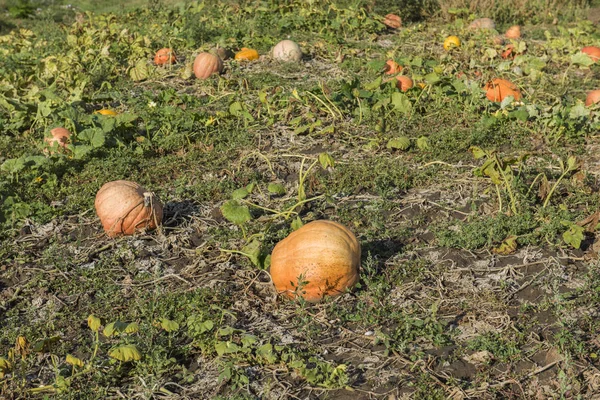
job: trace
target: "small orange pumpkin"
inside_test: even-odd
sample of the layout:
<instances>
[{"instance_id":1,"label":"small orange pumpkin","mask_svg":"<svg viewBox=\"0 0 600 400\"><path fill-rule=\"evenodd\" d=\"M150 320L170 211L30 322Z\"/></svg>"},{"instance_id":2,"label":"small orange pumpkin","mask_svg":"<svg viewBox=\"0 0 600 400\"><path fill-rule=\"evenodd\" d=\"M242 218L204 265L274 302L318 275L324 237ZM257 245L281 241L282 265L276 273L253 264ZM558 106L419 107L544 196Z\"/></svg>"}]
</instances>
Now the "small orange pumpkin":
<instances>
[{"instance_id":1,"label":"small orange pumpkin","mask_svg":"<svg viewBox=\"0 0 600 400\"><path fill-rule=\"evenodd\" d=\"M154 229L161 223L163 215L163 207L161 202L153 193L149 192L137 183L124 180L118 180L104 184L97 193L95 200L95 209L108 236L113 237L121 235L131 235L140 230L147 229Z\"/></svg>"},{"instance_id":2,"label":"small orange pumpkin","mask_svg":"<svg viewBox=\"0 0 600 400\"><path fill-rule=\"evenodd\" d=\"M509 27L505 34L506 38L511 39L517 39L521 37L521 33L520 26L518 25L514 25L514 26Z\"/></svg>"},{"instance_id":3,"label":"small orange pumpkin","mask_svg":"<svg viewBox=\"0 0 600 400\"><path fill-rule=\"evenodd\" d=\"M397 81L396 85L398 89L399 89L403 92L405 92L412 88L414 85L413 80L409 77L404 75L400 75L396 77Z\"/></svg>"},{"instance_id":4,"label":"small orange pumpkin","mask_svg":"<svg viewBox=\"0 0 600 400\"><path fill-rule=\"evenodd\" d=\"M259 59L259 55L257 51L258 50L243 47L240 52L236 53L235 58L235 60L253 61Z\"/></svg>"},{"instance_id":5,"label":"small orange pumpkin","mask_svg":"<svg viewBox=\"0 0 600 400\"><path fill-rule=\"evenodd\" d=\"M511 96L518 102L521 98L521 93L517 86L511 82L507 80L499 78L496 78L486 84L484 88L486 91L486 96L490 101L497 102L502 102L506 97Z\"/></svg>"},{"instance_id":6,"label":"small orange pumpkin","mask_svg":"<svg viewBox=\"0 0 600 400\"><path fill-rule=\"evenodd\" d=\"M272 252L270 270L271 277L277 291L293 298L298 295L310 302L318 302L325 296L337 296L355 285L359 278L361 247L355 236L348 228L336 222L325 220L317 220L303 226L278 243Z\"/></svg>"},{"instance_id":7,"label":"small orange pumpkin","mask_svg":"<svg viewBox=\"0 0 600 400\"><path fill-rule=\"evenodd\" d=\"M514 59L516 55L513 51L514 51L514 45L512 44L508 44L505 48L503 52L501 53L501 57L504 59Z\"/></svg>"},{"instance_id":8,"label":"small orange pumpkin","mask_svg":"<svg viewBox=\"0 0 600 400\"><path fill-rule=\"evenodd\" d=\"M586 106L590 106L592 105L600 102L600 90L593 90L588 93L585 103Z\"/></svg>"},{"instance_id":9,"label":"small orange pumpkin","mask_svg":"<svg viewBox=\"0 0 600 400\"><path fill-rule=\"evenodd\" d=\"M403 66L399 65L398 63L391 59L390 59L386 61L384 69L384 73L387 75L393 75L398 73L402 71L403 70Z\"/></svg>"},{"instance_id":10,"label":"small orange pumpkin","mask_svg":"<svg viewBox=\"0 0 600 400\"><path fill-rule=\"evenodd\" d=\"M176 56L172 49L170 48L162 48L156 52L154 59L154 63L157 65L166 65L164 64L170 65L175 63L176 61Z\"/></svg>"},{"instance_id":11,"label":"small orange pumpkin","mask_svg":"<svg viewBox=\"0 0 600 400\"><path fill-rule=\"evenodd\" d=\"M59 150L65 149L68 144L70 140L71 132L65 128L61 127L55 127L50 132L50 136L44 138L44 142L48 148L43 150L46 153L51 154L55 153L50 149L53 148L55 143L58 143Z\"/></svg>"},{"instance_id":12,"label":"small orange pumpkin","mask_svg":"<svg viewBox=\"0 0 600 400\"><path fill-rule=\"evenodd\" d=\"M591 59L595 62L597 62L600 58L600 47L592 46L587 46L583 48L582 47L582 52L589 55Z\"/></svg>"},{"instance_id":13,"label":"small orange pumpkin","mask_svg":"<svg viewBox=\"0 0 600 400\"><path fill-rule=\"evenodd\" d=\"M387 27L393 29L397 29L401 27L402 26L402 22L401 17L395 14L391 13L385 15L383 22Z\"/></svg>"},{"instance_id":14,"label":"small orange pumpkin","mask_svg":"<svg viewBox=\"0 0 600 400\"><path fill-rule=\"evenodd\" d=\"M193 64L193 71L195 75L198 79L206 79L215 73L220 74L223 69L223 63L220 57L210 53L205 52L198 54Z\"/></svg>"}]
</instances>

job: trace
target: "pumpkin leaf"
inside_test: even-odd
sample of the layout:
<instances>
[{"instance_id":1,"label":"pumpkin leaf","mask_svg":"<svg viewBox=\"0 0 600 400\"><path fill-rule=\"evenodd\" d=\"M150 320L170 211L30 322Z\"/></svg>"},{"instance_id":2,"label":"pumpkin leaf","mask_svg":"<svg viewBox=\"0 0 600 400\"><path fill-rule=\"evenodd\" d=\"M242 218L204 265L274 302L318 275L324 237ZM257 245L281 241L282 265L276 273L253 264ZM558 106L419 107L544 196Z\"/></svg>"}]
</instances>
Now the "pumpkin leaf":
<instances>
[{"instance_id":1,"label":"pumpkin leaf","mask_svg":"<svg viewBox=\"0 0 600 400\"><path fill-rule=\"evenodd\" d=\"M141 359L142 355L139 349L134 345L125 345L114 348L108 352L109 357L110 357L123 362L137 361Z\"/></svg>"},{"instance_id":2,"label":"pumpkin leaf","mask_svg":"<svg viewBox=\"0 0 600 400\"><path fill-rule=\"evenodd\" d=\"M277 361L277 357L276 353L274 353L272 344L268 343L266 343L256 349L256 355L266 360L269 364L273 364Z\"/></svg>"},{"instance_id":3,"label":"pumpkin leaf","mask_svg":"<svg viewBox=\"0 0 600 400\"><path fill-rule=\"evenodd\" d=\"M492 252L496 254L503 255L507 255L515 253L517 249L517 241L516 243L517 236L513 235L511 235L504 239L504 240L499 247L495 248L492 249Z\"/></svg>"},{"instance_id":4,"label":"pumpkin leaf","mask_svg":"<svg viewBox=\"0 0 600 400\"><path fill-rule=\"evenodd\" d=\"M133 323L129 323L125 328L124 331L126 334L130 334L139 332L139 324L136 322L131 322Z\"/></svg>"},{"instance_id":5,"label":"pumpkin leaf","mask_svg":"<svg viewBox=\"0 0 600 400\"><path fill-rule=\"evenodd\" d=\"M105 135L104 131L100 128L89 128L80 132L76 137L80 140L88 143L94 148L98 148L103 146L105 142ZM114 120L113 123L114 125Z\"/></svg>"},{"instance_id":6,"label":"pumpkin leaf","mask_svg":"<svg viewBox=\"0 0 600 400\"><path fill-rule=\"evenodd\" d=\"M412 109L412 104L409 99L405 94L398 92L392 94L391 98L391 102L394 106L396 110L405 114L409 114Z\"/></svg>"},{"instance_id":7,"label":"pumpkin leaf","mask_svg":"<svg viewBox=\"0 0 600 400\"><path fill-rule=\"evenodd\" d=\"M280 183L275 183L273 182L268 184L267 191L268 189L269 193L277 195L281 195L285 194L285 189L284 185Z\"/></svg>"},{"instance_id":8,"label":"pumpkin leaf","mask_svg":"<svg viewBox=\"0 0 600 400\"><path fill-rule=\"evenodd\" d=\"M230 341L220 341L215 344L215 349L219 357L225 354L227 354L236 353L240 351L240 346Z\"/></svg>"},{"instance_id":9,"label":"pumpkin leaf","mask_svg":"<svg viewBox=\"0 0 600 400\"><path fill-rule=\"evenodd\" d=\"M67 363L74 366L83 367L84 365L83 361L80 359L70 354L67 354L66 359L66 363Z\"/></svg>"},{"instance_id":10,"label":"pumpkin leaf","mask_svg":"<svg viewBox=\"0 0 600 400\"><path fill-rule=\"evenodd\" d=\"M586 107L581 103L579 103L572 107L569 113L569 118L576 119L582 117L587 117L590 115L591 111L590 109Z\"/></svg>"},{"instance_id":11,"label":"pumpkin leaf","mask_svg":"<svg viewBox=\"0 0 600 400\"><path fill-rule=\"evenodd\" d=\"M175 321L164 318L162 318L160 322L160 324L161 328L167 332L173 332L178 330L179 328L179 324Z\"/></svg>"},{"instance_id":12,"label":"pumpkin leaf","mask_svg":"<svg viewBox=\"0 0 600 400\"><path fill-rule=\"evenodd\" d=\"M579 65L579 66L588 67L594 64L594 60L587 54L582 52L579 52L573 55L572 55L570 60L572 64Z\"/></svg>"},{"instance_id":13,"label":"pumpkin leaf","mask_svg":"<svg viewBox=\"0 0 600 400\"><path fill-rule=\"evenodd\" d=\"M246 255L255 266L260 267L261 265L260 259L262 243L258 239L254 239L244 246L241 251Z\"/></svg>"},{"instance_id":14,"label":"pumpkin leaf","mask_svg":"<svg viewBox=\"0 0 600 400\"><path fill-rule=\"evenodd\" d=\"M292 221L291 226L291 227L293 230L297 230L300 228L304 225L300 217L298 216Z\"/></svg>"},{"instance_id":15,"label":"pumpkin leaf","mask_svg":"<svg viewBox=\"0 0 600 400\"><path fill-rule=\"evenodd\" d=\"M147 79L149 76L148 64L145 59L141 59L136 62L135 66L130 69L129 73L132 80L138 82Z\"/></svg>"},{"instance_id":16,"label":"pumpkin leaf","mask_svg":"<svg viewBox=\"0 0 600 400\"><path fill-rule=\"evenodd\" d=\"M224 217L231 222L237 225L240 225L251 220L252 218L249 211L248 207L244 205L240 205L237 200L229 200L223 204L220 209Z\"/></svg>"},{"instance_id":17,"label":"pumpkin leaf","mask_svg":"<svg viewBox=\"0 0 600 400\"><path fill-rule=\"evenodd\" d=\"M563 221L563 224L569 226L569 229L563 233L563 240L574 248L579 249L584 238L584 234L585 228L581 226L569 222Z\"/></svg>"},{"instance_id":18,"label":"pumpkin leaf","mask_svg":"<svg viewBox=\"0 0 600 400\"><path fill-rule=\"evenodd\" d=\"M98 331L101 325L101 321L100 318L93 316L95 315L90 315L87 319L87 323L89 328L93 331Z\"/></svg>"},{"instance_id":19,"label":"pumpkin leaf","mask_svg":"<svg viewBox=\"0 0 600 400\"><path fill-rule=\"evenodd\" d=\"M59 341L61 337L57 336L53 336L53 337L41 339L34 343L32 347L32 351L37 352L46 352L50 350L51 345Z\"/></svg>"},{"instance_id":20,"label":"pumpkin leaf","mask_svg":"<svg viewBox=\"0 0 600 400\"><path fill-rule=\"evenodd\" d=\"M388 141L387 145L385 146L389 149L393 149L406 150L410 147L410 140L408 137L402 136L403 137L394 138Z\"/></svg>"},{"instance_id":21,"label":"pumpkin leaf","mask_svg":"<svg viewBox=\"0 0 600 400\"><path fill-rule=\"evenodd\" d=\"M321 165L323 169L327 169L329 167L333 168L334 166L334 160L332 156L330 154L326 153L320 153L318 158Z\"/></svg>"},{"instance_id":22,"label":"pumpkin leaf","mask_svg":"<svg viewBox=\"0 0 600 400\"><path fill-rule=\"evenodd\" d=\"M426 150L430 149L429 141L427 137L426 136L422 136L418 138L416 142L417 146L420 150Z\"/></svg>"},{"instance_id":23,"label":"pumpkin leaf","mask_svg":"<svg viewBox=\"0 0 600 400\"><path fill-rule=\"evenodd\" d=\"M471 146L469 150L472 154L475 159L479 159L484 157L486 156L486 152L482 149L476 146Z\"/></svg>"},{"instance_id":24,"label":"pumpkin leaf","mask_svg":"<svg viewBox=\"0 0 600 400\"><path fill-rule=\"evenodd\" d=\"M232 194L232 199L237 200L242 199L246 197L251 193L255 186L255 183L250 183L245 187L235 190Z\"/></svg>"}]
</instances>

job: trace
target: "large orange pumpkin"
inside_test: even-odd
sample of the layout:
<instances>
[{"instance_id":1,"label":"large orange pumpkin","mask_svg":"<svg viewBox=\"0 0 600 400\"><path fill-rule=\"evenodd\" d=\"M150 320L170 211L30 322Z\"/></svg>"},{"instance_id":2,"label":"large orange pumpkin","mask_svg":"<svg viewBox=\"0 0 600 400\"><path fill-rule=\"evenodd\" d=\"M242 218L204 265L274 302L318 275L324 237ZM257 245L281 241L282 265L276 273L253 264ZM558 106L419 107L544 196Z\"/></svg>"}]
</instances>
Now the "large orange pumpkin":
<instances>
[{"instance_id":1,"label":"large orange pumpkin","mask_svg":"<svg viewBox=\"0 0 600 400\"><path fill-rule=\"evenodd\" d=\"M174 64L176 61L176 56L172 49L170 48L162 48L156 52L154 59L154 63L157 65Z\"/></svg>"},{"instance_id":2,"label":"large orange pumpkin","mask_svg":"<svg viewBox=\"0 0 600 400\"><path fill-rule=\"evenodd\" d=\"M392 29L397 29L401 27L402 26L402 22L401 17L395 14L391 13L388 13L384 18L383 23L388 27Z\"/></svg>"},{"instance_id":3,"label":"large orange pumpkin","mask_svg":"<svg viewBox=\"0 0 600 400\"><path fill-rule=\"evenodd\" d=\"M588 54L593 61L597 62L600 58L600 47L592 46L587 46L583 48L582 47L582 52Z\"/></svg>"},{"instance_id":4,"label":"large orange pumpkin","mask_svg":"<svg viewBox=\"0 0 600 400\"><path fill-rule=\"evenodd\" d=\"M511 96L518 102L521 98L521 93L517 86L511 82L507 80L499 78L496 78L489 82L488 82L484 88L486 91L486 97L491 101L498 102L502 102L506 97Z\"/></svg>"},{"instance_id":5,"label":"large orange pumpkin","mask_svg":"<svg viewBox=\"0 0 600 400\"><path fill-rule=\"evenodd\" d=\"M359 279L359 272L361 252L360 244L352 232L344 226L336 222L325 220L317 220L302 226L276 245L271 256L270 274L277 291L293 298L297 295L310 302L318 302L325 296L336 296L341 294L346 290L354 286Z\"/></svg>"},{"instance_id":6,"label":"large orange pumpkin","mask_svg":"<svg viewBox=\"0 0 600 400\"><path fill-rule=\"evenodd\" d=\"M95 209L108 236L113 237L121 235L131 235L140 230L147 229L154 229L161 223L163 214L163 207L161 202L153 193L149 192L137 183L124 180L118 180L104 184L97 193L95 201Z\"/></svg>"},{"instance_id":7,"label":"large orange pumpkin","mask_svg":"<svg viewBox=\"0 0 600 400\"><path fill-rule=\"evenodd\" d=\"M600 102L600 90L593 90L588 93L585 103L586 106L590 106L592 105Z\"/></svg>"},{"instance_id":8,"label":"large orange pumpkin","mask_svg":"<svg viewBox=\"0 0 600 400\"><path fill-rule=\"evenodd\" d=\"M223 69L223 63L220 57L210 53L204 52L197 55L193 65L193 71L195 75L198 79L206 79L215 73L221 73Z\"/></svg>"},{"instance_id":9,"label":"large orange pumpkin","mask_svg":"<svg viewBox=\"0 0 600 400\"><path fill-rule=\"evenodd\" d=\"M44 150L45 153L53 154L52 149L57 142L59 149L65 149L70 140L71 132L65 128L61 127L57 127L50 131L50 136L44 138L46 145L49 149Z\"/></svg>"}]
</instances>

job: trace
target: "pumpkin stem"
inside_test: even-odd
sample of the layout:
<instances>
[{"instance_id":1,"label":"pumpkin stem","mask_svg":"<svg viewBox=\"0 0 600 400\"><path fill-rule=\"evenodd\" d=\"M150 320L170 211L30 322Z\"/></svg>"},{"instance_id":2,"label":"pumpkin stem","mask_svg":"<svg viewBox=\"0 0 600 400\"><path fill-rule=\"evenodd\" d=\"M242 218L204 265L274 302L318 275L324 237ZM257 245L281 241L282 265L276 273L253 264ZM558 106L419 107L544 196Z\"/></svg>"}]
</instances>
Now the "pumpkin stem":
<instances>
[{"instance_id":1,"label":"pumpkin stem","mask_svg":"<svg viewBox=\"0 0 600 400\"><path fill-rule=\"evenodd\" d=\"M144 199L144 207L148 208L149 207L151 208L153 205L152 201L153 193L151 192L145 192L143 193Z\"/></svg>"}]
</instances>

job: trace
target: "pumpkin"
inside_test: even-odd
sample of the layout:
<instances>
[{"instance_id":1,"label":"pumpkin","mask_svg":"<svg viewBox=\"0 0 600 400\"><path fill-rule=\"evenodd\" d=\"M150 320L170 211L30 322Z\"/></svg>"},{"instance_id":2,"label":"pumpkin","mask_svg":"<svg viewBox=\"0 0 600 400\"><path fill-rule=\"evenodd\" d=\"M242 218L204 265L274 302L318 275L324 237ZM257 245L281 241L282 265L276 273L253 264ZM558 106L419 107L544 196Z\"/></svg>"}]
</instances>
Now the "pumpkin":
<instances>
[{"instance_id":1,"label":"pumpkin","mask_svg":"<svg viewBox=\"0 0 600 400\"><path fill-rule=\"evenodd\" d=\"M161 202L153 193L149 192L137 183L124 180L119 180L105 183L97 193L95 200L95 206L96 212L99 217L104 229L108 236L113 237L121 235L131 235L140 230L147 229L154 229L161 223L163 215L163 207Z\"/></svg>"},{"instance_id":2,"label":"pumpkin","mask_svg":"<svg viewBox=\"0 0 600 400\"><path fill-rule=\"evenodd\" d=\"M495 23L492 19L488 18L478 18L480 19L475 19L469 26L470 29L488 29L490 30L495 29Z\"/></svg>"},{"instance_id":3,"label":"pumpkin","mask_svg":"<svg viewBox=\"0 0 600 400\"><path fill-rule=\"evenodd\" d=\"M114 116L118 115L117 112L114 111L109 109L102 109L95 111L94 114L98 114L106 116Z\"/></svg>"},{"instance_id":4,"label":"pumpkin","mask_svg":"<svg viewBox=\"0 0 600 400\"><path fill-rule=\"evenodd\" d=\"M506 97L511 96L516 100L514 101L519 101L521 97L520 90L511 82L507 80L499 78L495 78L490 82L488 82L484 88L486 91L486 97L491 101L498 102L502 102Z\"/></svg>"},{"instance_id":5,"label":"pumpkin","mask_svg":"<svg viewBox=\"0 0 600 400\"><path fill-rule=\"evenodd\" d=\"M595 46L587 46L583 48L582 47L582 52L588 54L593 61L595 62L599 60L600 60L600 48Z\"/></svg>"},{"instance_id":6,"label":"pumpkin","mask_svg":"<svg viewBox=\"0 0 600 400\"><path fill-rule=\"evenodd\" d=\"M52 148L53 148L55 143L58 143L59 149L65 149L70 140L71 132L65 128L61 127L55 127L50 132L50 136L44 138L46 145L49 149L44 149L44 153L53 154Z\"/></svg>"},{"instance_id":7,"label":"pumpkin","mask_svg":"<svg viewBox=\"0 0 600 400\"><path fill-rule=\"evenodd\" d=\"M354 286L359 279L359 272L361 252L360 244L352 232L344 226L336 222L325 220L317 220L303 226L278 243L273 250L271 257L270 273L277 292L283 293L292 298L298 295L310 302L318 302L325 296L336 296L342 294L345 290Z\"/></svg>"},{"instance_id":8,"label":"pumpkin","mask_svg":"<svg viewBox=\"0 0 600 400\"><path fill-rule=\"evenodd\" d=\"M251 61L259 59L259 55L257 51L258 50L243 47L240 52L236 53L235 58L235 60L238 60Z\"/></svg>"},{"instance_id":9,"label":"pumpkin","mask_svg":"<svg viewBox=\"0 0 600 400\"><path fill-rule=\"evenodd\" d=\"M385 15L383 22L387 27L393 29L397 29L401 27L402 26L402 22L401 17L397 15L392 13L388 13L390 14Z\"/></svg>"},{"instance_id":10,"label":"pumpkin","mask_svg":"<svg viewBox=\"0 0 600 400\"><path fill-rule=\"evenodd\" d=\"M176 62L176 58L175 54L171 48L162 48L156 52L154 59L154 63L157 65L173 64Z\"/></svg>"},{"instance_id":11,"label":"pumpkin","mask_svg":"<svg viewBox=\"0 0 600 400\"><path fill-rule=\"evenodd\" d=\"M198 79L206 79L215 73L220 74L223 69L223 63L220 57L210 53L204 52L199 54L195 59L193 65L193 71L195 75Z\"/></svg>"},{"instance_id":12,"label":"pumpkin","mask_svg":"<svg viewBox=\"0 0 600 400\"><path fill-rule=\"evenodd\" d=\"M302 52L299 46L294 41L288 40L282 40L274 46L271 53L273 58L280 61L289 62L299 62L302 58Z\"/></svg>"},{"instance_id":13,"label":"pumpkin","mask_svg":"<svg viewBox=\"0 0 600 400\"><path fill-rule=\"evenodd\" d=\"M393 60L391 59L390 59L386 61L384 69L384 73L387 75L391 75L396 74L402 71L403 67Z\"/></svg>"},{"instance_id":14,"label":"pumpkin","mask_svg":"<svg viewBox=\"0 0 600 400\"><path fill-rule=\"evenodd\" d=\"M514 26L509 27L505 34L506 38L511 39L517 39L521 37L521 33L520 26L518 25L514 25Z\"/></svg>"},{"instance_id":15,"label":"pumpkin","mask_svg":"<svg viewBox=\"0 0 600 400\"><path fill-rule=\"evenodd\" d=\"M600 102L600 90L593 90L588 93L585 103L586 106L590 106L592 105Z\"/></svg>"},{"instance_id":16,"label":"pumpkin","mask_svg":"<svg viewBox=\"0 0 600 400\"><path fill-rule=\"evenodd\" d=\"M398 89L399 89L403 92L405 92L412 88L414 85L413 80L409 77L404 75L400 75L396 77L397 81L396 85Z\"/></svg>"},{"instance_id":17,"label":"pumpkin","mask_svg":"<svg viewBox=\"0 0 600 400\"><path fill-rule=\"evenodd\" d=\"M448 36L444 41L443 46L446 51L448 51L452 48L460 47L461 43L460 39L456 36Z\"/></svg>"}]
</instances>

